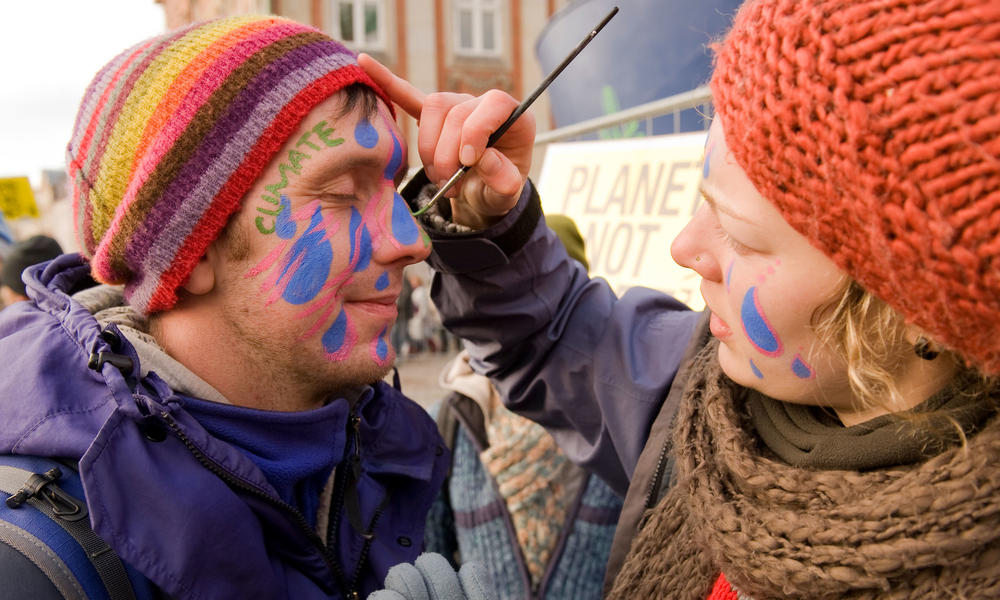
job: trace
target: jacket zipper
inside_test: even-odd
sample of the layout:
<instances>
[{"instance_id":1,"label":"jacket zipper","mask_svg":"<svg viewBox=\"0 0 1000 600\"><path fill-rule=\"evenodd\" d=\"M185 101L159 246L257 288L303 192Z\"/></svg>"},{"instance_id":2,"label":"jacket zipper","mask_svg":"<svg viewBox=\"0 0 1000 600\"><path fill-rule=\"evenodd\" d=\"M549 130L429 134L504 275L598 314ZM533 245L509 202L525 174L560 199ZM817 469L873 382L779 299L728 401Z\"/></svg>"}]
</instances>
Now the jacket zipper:
<instances>
[{"instance_id":1,"label":"jacket zipper","mask_svg":"<svg viewBox=\"0 0 1000 600\"><path fill-rule=\"evenodd\" d=\"M163 411L159 414L187 448L203 466L224 481L229 487L251 495L279 509L288 514L296 526L310 541L319 552L334 575L338 586L346 598L358 598L357 592L346 585L346 578L338 559L323 542L319 536L310 526L307 520L297 508L276 498L237 478L221 467L201 451L187 436L169 413Z\"/></svg>"},{"instance_id":2,"label":"jacket zipper","mask_svg":"<svg viewBox=\"0 0 1000 600\"><path fill-rule=\"evenodd\" d=\"M658 460L651 483L646 495L644 506L646 510L654 508L659 499L659 490L661 486L665 468L667 461L666 459L671 440L667 439L661 448Z\"/></svg>"},{"instance_id":3,"label":"jacket zipper","mask_svg":"<svg viewBox=\"0 0 1000 600\"><path fill-rule=\"evenodd\" d=\"M338 472L335 476L335 485L333 519L328 535L327 545L331 547L334 538L338 535L343 511L347 484L344 477L351 477L359 479L361 470L360 419L352 406L348 419L348 426L347 433L354 450L353 454L346 458L342 466L352 469L350 473L344 473L345 469L338 467ZM375 537L374 532L375 526L383 511L385 502L383 501L376 508L367 532L357 532L363 537L364 541L357 564L349 585L347 597L351 600L359 600L358 585L364 565Z\"/></svg>"}]
</instances>

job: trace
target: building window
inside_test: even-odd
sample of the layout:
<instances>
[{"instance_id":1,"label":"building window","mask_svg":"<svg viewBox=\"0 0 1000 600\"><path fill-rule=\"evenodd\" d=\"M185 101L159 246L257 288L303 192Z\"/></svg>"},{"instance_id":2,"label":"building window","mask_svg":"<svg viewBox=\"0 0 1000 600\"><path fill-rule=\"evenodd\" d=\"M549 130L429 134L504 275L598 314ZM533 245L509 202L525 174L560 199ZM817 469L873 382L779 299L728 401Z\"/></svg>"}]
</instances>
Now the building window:
<instances>
[{"instance_id":1,"label":"building window","mask_svg":"<svg viewBox=\"0 0 1000 600\"><path fill-rule=\"evenodd\" d=\"M386 29L385 0L332 0L331 9L332 22L330 29L333 36L349 47L356 50L384 50L386 45Z\"/></svg>"},{"instance_id":2,"label":"building window","mask_svg":"<svg viewBox=\"0 0 1000 600\"><path fill-rule=\"evenodd\" d=\"M492 57L499 56L501 52L500 43L501 37L499 29L500 25L500 0L454 0L455 49L457 54L469 56L483 56Z\"/></svg>"}]
</instances>

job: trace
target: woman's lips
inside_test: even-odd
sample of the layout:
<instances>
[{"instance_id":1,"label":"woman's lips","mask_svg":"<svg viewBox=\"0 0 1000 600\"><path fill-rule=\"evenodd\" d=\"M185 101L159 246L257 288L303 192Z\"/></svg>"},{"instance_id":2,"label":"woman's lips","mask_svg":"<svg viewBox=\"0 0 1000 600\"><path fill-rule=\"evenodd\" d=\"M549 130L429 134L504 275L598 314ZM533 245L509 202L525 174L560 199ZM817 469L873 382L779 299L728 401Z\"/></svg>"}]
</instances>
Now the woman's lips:
<instances>
[{"instance_id":1,"label":"woman's lips","mask_svg":"<svg viewBox=\"0 0 1000 600\"><path fill-rule=\"evenodd\" d=\"M731 328L719 317L712 311L710 319L710 331L718 339L723 340L731 336L733 332Z\"/></svg>"}]
</instances>

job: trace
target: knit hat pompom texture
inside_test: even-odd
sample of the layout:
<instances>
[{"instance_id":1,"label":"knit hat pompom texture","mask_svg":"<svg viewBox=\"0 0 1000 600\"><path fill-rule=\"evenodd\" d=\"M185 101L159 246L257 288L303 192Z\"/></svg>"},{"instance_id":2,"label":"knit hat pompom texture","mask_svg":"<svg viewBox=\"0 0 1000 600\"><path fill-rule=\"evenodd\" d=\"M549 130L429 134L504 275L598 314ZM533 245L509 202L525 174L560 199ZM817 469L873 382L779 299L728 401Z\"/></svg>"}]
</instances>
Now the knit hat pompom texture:
<instances>
[{"instance_id":1,"label":"knit hat pompom texture","mask_svg":"<svg viewBox=\"0 0 1000 600\"><path fill-rule=\"evenodd\" d=\"M750 0L739 10L730 33L718 49L711 87L728 146L759 192L778 207L787 221L868 290L902 313L905 318L988 374L1000 374L1000 1L984 0Z\"/></svg>"},{"instance_id":2,"label":"knit hat pompom texture","mask_svg":"<svg viewBox=\"0 0 1000 600\"><path fill-rule=\"evenodd\" d=\"M335 92L357 81L369 86L392 105L357 64L355 54L316 29L282 18L242 15L200 23L154 37L121 53L98 73L85 93L66 153L78 239L98 281L125 285L125 299L144 315L169 308L177 302L177 291L234 213L250 187L310 111Z\"/></svg>"}]
</instances>

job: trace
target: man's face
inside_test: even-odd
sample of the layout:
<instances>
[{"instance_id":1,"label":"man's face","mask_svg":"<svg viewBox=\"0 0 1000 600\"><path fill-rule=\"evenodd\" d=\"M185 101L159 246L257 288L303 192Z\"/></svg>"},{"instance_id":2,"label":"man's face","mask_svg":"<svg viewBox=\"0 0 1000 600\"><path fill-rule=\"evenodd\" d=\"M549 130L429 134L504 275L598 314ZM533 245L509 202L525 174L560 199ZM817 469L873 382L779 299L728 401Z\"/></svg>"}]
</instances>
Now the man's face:
<instances>
[{"instance_id":1,"label":"man's face","mask_svg":"<svg viewBox=\"0 0 1000 600\"><path fill-rule=\"evenodd\" d=\"M424 259L430 252L430 242L395 189L405 170L406 147L386 107L380 100L376 114L366 115L359 107L340 117L343 94L337 94L314 108L249 191L222 241L229 267L220 278L223 317L244 353L266 378L293 378L296 386L306 385L320 393L334 392L343 387L371 383L387 373L396 356L390 342L404 266Z\"/></svg>"}]
</instances>

